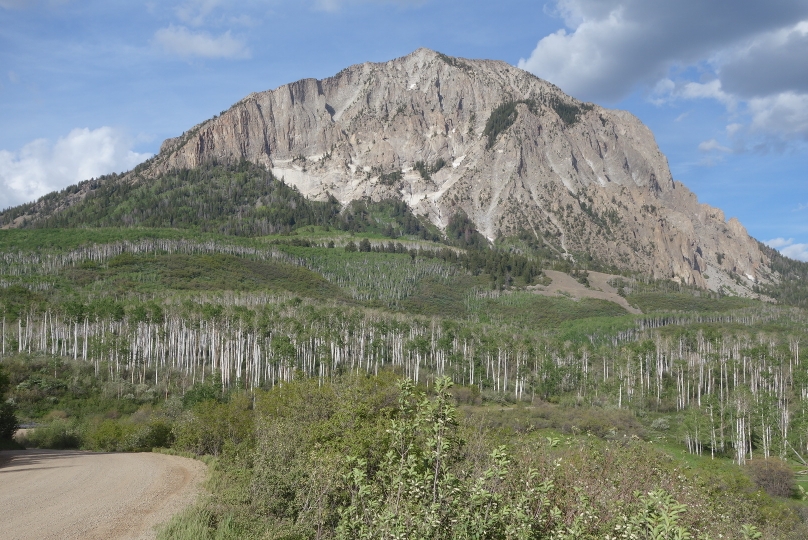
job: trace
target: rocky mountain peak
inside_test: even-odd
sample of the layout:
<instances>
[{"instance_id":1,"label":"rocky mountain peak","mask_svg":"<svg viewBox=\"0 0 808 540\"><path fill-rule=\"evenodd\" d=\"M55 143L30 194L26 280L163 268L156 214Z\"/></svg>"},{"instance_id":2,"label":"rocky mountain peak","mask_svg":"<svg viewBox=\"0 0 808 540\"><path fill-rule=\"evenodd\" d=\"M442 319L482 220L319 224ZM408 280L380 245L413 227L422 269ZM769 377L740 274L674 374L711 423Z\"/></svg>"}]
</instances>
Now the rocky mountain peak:
<instances>
[{"instance_id":1,"label":"rocky mountain peak","mask_svg":"<svg viewBox=\"0 0 808 540\"><path fill-rule=\"evenodd\" d=\"M399 199L443 229L457 212L465 212L489 240L526 232L560 254L576 259L590 256L619 267L713 289L724 287L744 292L757 280L768 280L768 260L737 220L726 221L721 211L698 202L694 194L672 178L668 164L649 129L628 112L607 109L572 98L550 83L501 61L455 58L422 47L407 56L381 63L359 63L323 80L305 79L245 97L227 111L162 144L160 154L128 176L128 181L145 181L169 170L195 167L210 160L233 161L244 159L265 167L312 199L335 197L344 204L359 198Z\"/></svg>"}]
</instances>

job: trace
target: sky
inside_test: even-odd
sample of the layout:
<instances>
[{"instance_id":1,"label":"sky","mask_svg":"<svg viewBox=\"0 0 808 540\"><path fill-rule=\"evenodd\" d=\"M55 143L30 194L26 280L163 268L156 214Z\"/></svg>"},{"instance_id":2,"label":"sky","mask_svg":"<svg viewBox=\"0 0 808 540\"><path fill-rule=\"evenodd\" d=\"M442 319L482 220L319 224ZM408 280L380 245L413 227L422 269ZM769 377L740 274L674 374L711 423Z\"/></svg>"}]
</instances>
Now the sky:
<instances>
[{"instance_id":1,"label":"sky","mask_svg":"<svg viewBox=\"0 0 808 540\"><path fill-rule=\"evenodd\" d=\"M367 61L387 61L425 46L452 56L503 60L546 79L578 99L630 111L651 128L675 176L706 202L741 220L751 235L793 258L808 261L808 0L497 0L185 0L141 1L119 0L0 0L0 209L16 205L77 182L111 172L123 172L158 152L161 142L226 109L246 95L308 77L325 78L350 65Z\"/></svg>"}]
</instances>

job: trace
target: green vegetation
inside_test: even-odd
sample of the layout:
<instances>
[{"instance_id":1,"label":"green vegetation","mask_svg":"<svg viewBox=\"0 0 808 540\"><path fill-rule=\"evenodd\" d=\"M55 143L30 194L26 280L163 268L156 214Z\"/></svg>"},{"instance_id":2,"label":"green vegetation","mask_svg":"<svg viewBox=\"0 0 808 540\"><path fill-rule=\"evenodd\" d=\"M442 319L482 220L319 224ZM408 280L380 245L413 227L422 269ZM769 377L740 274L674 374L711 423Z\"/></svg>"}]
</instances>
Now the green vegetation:
<instances>
[{"instance_id":1,"label":"green vegetation","mask_svg":"<svg viewBox=\"0 0 808 540\"><path fill-rule=\"evenodd\" d=\"M808 263L802 262L787 258L774 249L759 243L760 250L770 258L772 270L780 276L779 282L771 285L761 285L757 290L773 298L779 302L804 308L808 308Z\"/></svg>"},{"instance_id":2,"label":"green vegetation","mask_svg":"<svg viewBox=\"0 0 808 540\"><path fill-rule=\"evenodd\" d=\"M102 450L138 450L153 444L180 453L212 456L208 496L163 527L160 538L374 538L392 534L436 538L507 537L503 531L521 530L527 538L602 538L628 530L642 538L651 528L668 532L656 538L739 538L759 530L768 538L800 538L806 531L799 514L802 503L782 496L784 488L793 487L793 476L778 462L750 462L745 471L724 461L696 455L686 457L651 443L653 429L671 429L627 410L556 405L539 401L536 407L516 404L465 405L480 399L474 387L452 386L448 379L437 378L428 388L384 370L378 376L344 375L324 384L312 379L295 381L250 395L238 389L222 392L219 381L198 382L186 391L184 400L175 395L154 404L129 397L129 413L111 409L79 419L56 410L27 442Z\"/></svg>"},{"instance_id":3,"label":"green vegetation","mask_svg":"<svg viewBox=\"0 0 808 540\"><path fill-rule=\"evenodd\" d=\"M403 178L403 172L400 170L387 173L381 173L379 176L379 180L383 185L392 186L397 185Z\"/></svg>"},{"instance_id":4,"label":"green vegetation","mask_svg":"<svg viewBox=\"0 0 808 540\"><path fill-rule=\"evenodd\" d=\"M593 109L593 105L589 104L585 104L571 103L563 101L557 97L552 97L549 101L549 106L551 107L567 126L571 126L578 122L579 119L582 114Z\"/></svg>"},{"instance_id":5,"label":"green vegetation","mask_svg":"<svg viewBox=\"0 0 808 540\"><path fill-rule=\"evenodd\" d=\"M53 212L64 194L85 189L87 194L82 201L33 224L42 228L131 226L192 228L197 230L249 236L287 231L298 225L327 225L339 211L339 204L334 200L324 203L308 201L294 189L277 180L266 170L244 161L236 165L223 165L211 164L192 170L185 169L162 175L153 180L132 183L116 182L114 178L104 177L67 188L59 194L46 196L39 200L45 212ZM4 224L29 208L25 205L2 213Z\"/></svg>"},{"instance_id":6,"label":"green vegetation","mask_svg":"<svg viewBox=\"0 0 808 540\"><path fill-rule=\"evenodd\" d=\"M418 171L422 178L426 181L431 181L431 174L436 173L446 166L446 161L442 158L438 158L431 166L423 161L417 161L414 166L414 169Z\"/></svg>"},{"instance_id":7,"label":"green vegetation","mask_svg":"<svg viewBox=\"0 0 808 540\"><path fill-rule=\"evenodd\" d=\"M722 312L740 309L757 305L756 301L738 297L730 297L712 298L708 295L700 296L684 293L673 293L650 292L644 293L628 294L626 298L630 304L637 306L644 313L665 312Z\"/></svg>"},{"instance_id":8,"label":"green vegetation","mask_svg":"<svg viewBox=\"0 0 808 540\"><path fill-rule=\"evenodd\" d=\"M438 58L447 64L454 67L465 70L471 70L471 66L470 66L465 62L457 58L446 55L442 53L437 53Z\"/></svg>"},{"instance_id":9,"label":"green vegetation","mask_svg":"<svg viewBox=\"0 0 808 540\"><path fill-rule=\"evenodd\" d=\"M590 288L597 262L581 256L576 264L558 258L542 241L527 233L490 244L462 211L452 216L445 233L410 212L401 201L310 202L257 166L212 164L196 171L172 171L156 183L121 186L107 179L92 184L92 196L50 219L0 234L0 440L21 423L37 425L22 440L28 446L114 451L162 449L210 461L209 495L162 530L162 538L758 538L805 538L804 469L808 440L807 316L800 303L804 265L777 259L784 281L768 289L780 306L628 275L612 283L644 315L631 315L612 301L539 296L530 287L547 281L543 267L566 272ZM0 217L6 223L27 211L13 208ZM446 163L421 164L429 175ZM56 205L58 198L48 196L39 204Z\"/></svg>"},{"instance_id":10,"label":"green vegetation","mask_svg":"<svg viewBox=\"0 0 808 540\"><path fill-rule=\"evenodd\" d=\"M509 101L500 105L493 110L487 121L483 132L483 136L487 137L487 141L486 148L492 148L499 134L507 130L516 121L517 115L517 106L518 102L513 101Z\"/></svg>"},{"instance_id":11,"label":"green vegetation","mask_svg":"<svg viewBox=\"0 0 808 540\"><path fill-rule=\"evenodd\" d=\"M19 426L14 404L4 399L9 386L9 378L4 372L3 366L0 364L0 450L12 446L12 438Z\"/></svg>"},{"instance_id":12,"label":"green vegetation","mask_svg":"<svg viewBox=\"0 0 808 540\"><path fill-rule=\"evenodd\" d=\"M542 97L538 99L533 98L524 100L508 101L496 107L490 114L483 132L483 136L487 137L486 147L490 149L495 143L498 136L512 126L516 120L518 115L517 105L524 104L534 115L538 112L540 103L553 109L566 126L571 126L578 122L581 115L593 109L593 105L589 104L563 101L556 96Z\"/></svg>"},{"instance_id":13,"label":"green vegetation","mask_svg":"<svg viewBox=\"0 0 808 540\"><path fill-rule=\"evenodd\" d=\"M47 218L24 223L24 228L39 228L49 230L68 228L108 227L171 228L174 233L164 233L176 238L178 229L187 229L195 232L254 237L275 234L287 234L293 230L309 226L318 226L356 232L385 231L387 236L418 235L425 239L438 240L441 236L436 229L413 215L405 203L398 201L356 201L343 210L334 198L326 202L310 201L260 166L244 161L231 165L208 163L196 169L171 171L152 180L132 183L121 182L113 175L89 181L43 197L37 202L9 209L0 214L0 224L7 224L31 211L37 203ZM58 212L62 197L81 191L88 193L82 200ZM383 182L395 182L402 177L400 171L382 177ZM429 170L436 173L443 160L439 160ZM127 235L149 236L147 231Z\"/></svg>"}]
</instances>

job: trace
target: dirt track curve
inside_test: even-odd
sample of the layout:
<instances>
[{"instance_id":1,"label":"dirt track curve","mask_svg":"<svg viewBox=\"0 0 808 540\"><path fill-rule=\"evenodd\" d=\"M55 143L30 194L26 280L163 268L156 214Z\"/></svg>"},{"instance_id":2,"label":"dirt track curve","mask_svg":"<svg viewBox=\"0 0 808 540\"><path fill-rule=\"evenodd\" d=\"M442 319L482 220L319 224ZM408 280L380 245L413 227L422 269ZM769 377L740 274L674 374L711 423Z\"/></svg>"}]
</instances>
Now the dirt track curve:
<instances>
[{"instance_id":1,"label":"dirt track curve","mask_svg":"<svg viewBox=\"0 0 808 540\"><path fill-rule=\"evenodd\" d=\"M154 453L99 453L39 450L0 452L0 536L5 540L52 539L151 539L155 537L155 525L165 522L174 514L195 501L206 467L199 461Z\"/></svg>"}]
</instances>

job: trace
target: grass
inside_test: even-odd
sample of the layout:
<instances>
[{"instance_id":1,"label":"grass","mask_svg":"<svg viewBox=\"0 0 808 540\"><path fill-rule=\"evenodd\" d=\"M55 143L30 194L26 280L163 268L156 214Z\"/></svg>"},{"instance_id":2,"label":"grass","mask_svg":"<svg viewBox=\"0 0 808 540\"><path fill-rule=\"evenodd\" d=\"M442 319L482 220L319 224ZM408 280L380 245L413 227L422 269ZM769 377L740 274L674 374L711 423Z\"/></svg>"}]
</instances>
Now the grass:
<instances>
[{"instance_id":1,"label":"grass","mask_svg":"<svg viewBox=\"0 0 808 540\"><path fill-rule=\"evenodd\" d=\"M564 321L558 325L558 337L561 342L570 341L576 343L590 342L592 338L599 338L609 339L617 333L626 331L636 327L636 316L632 315L603 316Z\"/></svg>"},{"instance_id":2,"label":"grass","mask_svg":"<svg viewBox=\"0 0 808 540\"><path fill-rule=\"evenodd\" d=\"M723 312L758 305L758 301L745 298L733 297L712 298L708 296L698 296L684 293L662 292L652 292L648 293L639 293L628 295L626 298L629 303L639 308L643 313L674 312Z\"/></svg>"},{"instance_id":3,"label":"grass","mask_svg":"<svg viewBox=\"0 0 808 540\"><path fill-rule=\"evenodd\" d=\"M70 271L72 279L78 281L99 280L104 279L113 283L119 288L150 291L163 289L201 291L231 290L236 291L279 290L313 298L330 299L345 297L340 289L314 272L297 266L276 261L257 261L224 254L198 255L179 255L135 256L125 254L109 261L109 269L75 269Z\"/></svg>"},{"instance_id":4,"label":"grass","mask_svg":"<svg viewBox=\"0 0 808 540\"><path fill-rule=\"evenodd\" d=\"M509 322L518 325L540 327L557 326L568 321L583 319L626 316L627 312L619 305L605 300L586 298L577 301L569 298L544 296L528 292L515 291L508 294L504 294L497 298L469 298L469 311L476 314L482 322Z\"/></svg>"},{"instance_id":5,"label":"grass","mask_svg":"<svg viewBox=\"0 0 808 540\"><path fill-rule=\"evenodd\" d=\"M493 430L503 429L518 433L537 431L557 432L568 436L589 435L601 438L609 438L644 437L645 431L642 425L630 410L604 407L580 407L556 404L542 401L537 398L532 404L519 403L507 406L500 405L462 406L461 410L472 423L480 423Z\"/></svg>"},{"instance_id":6,"label":"grass","mask_svg":"<svg viewBox=\"0 0 808 540\"><path fill-rule=\"evenodd\" d=\"M482 280L471 276L457 276L451 280L442 280L432 277L421 280L413 294L398 304L401 311L427 316L442 316L457 319L464 319L469 315L464 301L468 290L475 285L480 285Z\"/></svg>"}]
</instances>

